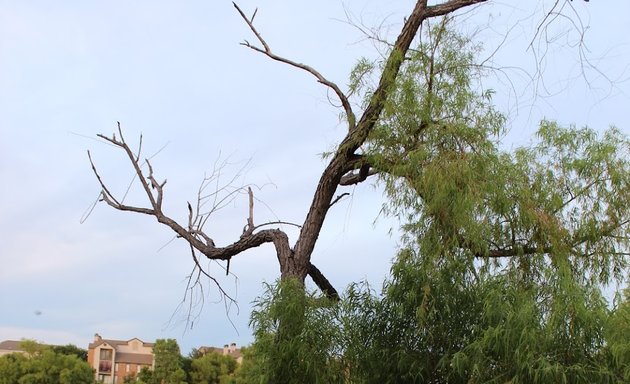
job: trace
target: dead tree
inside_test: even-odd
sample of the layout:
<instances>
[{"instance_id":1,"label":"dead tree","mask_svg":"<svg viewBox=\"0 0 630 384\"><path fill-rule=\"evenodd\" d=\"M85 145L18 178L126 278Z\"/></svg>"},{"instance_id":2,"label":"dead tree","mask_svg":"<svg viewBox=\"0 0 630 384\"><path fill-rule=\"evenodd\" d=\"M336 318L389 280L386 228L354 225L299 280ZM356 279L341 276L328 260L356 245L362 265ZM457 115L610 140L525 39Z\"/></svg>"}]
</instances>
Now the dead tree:
<instances>
[{"instance_id":1,"label":"dead tree","mask_svg":"<svg viewBox=\"0 0 630 384\"><path fill-rule=\"evenodd\" d=\"M272 59L300 69L309 73L320 83L332 90L340 101L347 120L347 132L332 155L318 182L308 213L302 225L296 242L291 246L286 233L279 229L264 229L254 224L252 191L248 190L250 209L246 227L233 243L223 246L216 245L211 236L203 231L204 217L200 216L199 211L188 204L189 219L187 224L181 224L163 213L162 206L166 181L161 182L156 179L149 161L145 160L148 171L144 171L141 163L140 152L134 153L125 140L119 127L119 136L98 136L124 151L131 163L149 201L149 207L141 207L126 205L112 194L90 158L93 170L102 188L101 200L117 210L140 213L152 216L160 223L167 226L189 243L195 262L198 267L197 252L212 260L229 260L247 250L269 242L274 245L280 268L282 279L294 278L303 283L308 275L328 297L338 299L338 293L321 271L312 263L311 256L329 210L339 198L334 196L340 186L360 183L376 172L363 159L359 149L365 143L379 118L405 57L421 25L429 19L442 16L488 0L450 0L429 6L426 0L418 0L411 13L406 19L386 61L377 86L360 117L356 116L346 94L334 83L310 66L285 58L274 53L254 24L255 11L250 18L234 3L236 9L255 36L257 43L243 41L243 45Z\"/></svg>"}]
</instances>

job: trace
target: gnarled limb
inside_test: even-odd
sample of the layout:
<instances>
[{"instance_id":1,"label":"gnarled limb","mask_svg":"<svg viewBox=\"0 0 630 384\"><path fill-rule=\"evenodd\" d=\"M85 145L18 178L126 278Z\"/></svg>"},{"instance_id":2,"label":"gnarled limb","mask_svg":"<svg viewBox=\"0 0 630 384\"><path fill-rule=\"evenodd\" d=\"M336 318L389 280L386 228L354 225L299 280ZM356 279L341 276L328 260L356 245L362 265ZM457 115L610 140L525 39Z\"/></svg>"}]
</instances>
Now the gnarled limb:
<instances>
[{"instance_id":1,"label":"gnarled limb","mask_svg":"<svg viewBox=\"0 0 630 384\"><path fill-rule=\"evenodd\" d=\"M336 290L328 280L321 272L316 266L309 262L308 276L309 275L315 283L322 291L329 298L335 300L339 300L339 295Z\"/></svg>"},{"instance_id":2,"label":"gnarled limb","mask_svg":"<svg viewBox=\"0 0 630 384\"><path fill-rule=\"evenodd\" d=\"M184 239L197 251L203 254L210 259L219 260L226 260L248 249L260 246L265 243L276 243L283 232L276 229L270 229L254 232L252 207L248 221L251 225L246 232L236 241L224 247L216 247L213 239L204 232L201 227L193 224L199 220L199 216L195 217L192 206L188 203L189 218L187 228L165 214L162 209L165 181L159 183L155 177L150 162L145 160L149 170L148 175L143 171L139 160L140 154L134 155L124 138L119 123L118 127L119 139L115 134L110 137L103 135L98 136L123 150L131 163L150 203L150 207L141 207L124 204L115 197L107 187L98 172L89 152L88 154L94 173L102 188L101 196L103 201L117 210L133 212L154 216L158 222L168 226L180 237Z\"/></svg>"},{"instance_id":3,"label":"gnarled limb","mask_svg":"<svg viewBox=\"0 0 630 384\"><path fill-rule=\"evenodd\" d=\"M478 3L482 3L488 0L452 0L443 3L430 6L426 6L426 0L425 2L426 10L425 12L426 18L429 18L441 16L449 14L459 9L473 5Z\"/></svg>"},{"instance_id":4,"label":"gnarled limb","mask_svg":"<svg viewBox=\"0 0 630 384\"><path fill-rule=\"evenodd\" d=\"M224 200L216 198L210 211L205 214L200 213L203 200L209 196L202 196L205 180L199 192L197 204L195 208L187 201L188 217L188 222L186 227L164 213L162 207L166 181L158 182L154 175L153 168L147 159L148 174L143 171L140 161L140 151L135 155L123 137L121 127L118 123L118 138L115 134L110 137L103 135L98 136L124 151L132 165L150 203L150 207L143 207L124 204L114 196L101 177L88 150L88 156L94 173L102 188L101 199L116 210L140 213L155 217L158 222L167 226L190 244L192 256L199 274L203 274L214 282L224 297L232 301L231 297L227 295L216 279L209 275L201 266L195 252L201 253L211 260L224 260L229 262L232 257L251 249L267 243L272 243L275 247L282 275L311 275L316 284L328 295L332 298L338 298L338 294L319 270L296 264L293 259L293 251L290 246L287 235L281 229L266 229L260 230L261 227L276 224L299 225L282 221L271 222L255 225L254 220L254 199L251 187L247 188L249 200L249 212L246 226L237 241L222 247L217 247L213 239L203 231L203 226L211 213L224 204ZM236 189L226 193L231 199ZM228 268L225 273L230 273Z\"/></svg>"},{"instance_id":5,"label":"gnarled limb","mask_svg":"<svg viewBox=\"0 0 630 384\"><path fill-rule=\"evenodd\" d=\"M368 165L362 167L356 172L352 171L344 174L340 180L339 185L344 186L348 186L358 184L366 180L370 176L376 175L380 172L373 168Z\"/></svg>"}]
</instances>

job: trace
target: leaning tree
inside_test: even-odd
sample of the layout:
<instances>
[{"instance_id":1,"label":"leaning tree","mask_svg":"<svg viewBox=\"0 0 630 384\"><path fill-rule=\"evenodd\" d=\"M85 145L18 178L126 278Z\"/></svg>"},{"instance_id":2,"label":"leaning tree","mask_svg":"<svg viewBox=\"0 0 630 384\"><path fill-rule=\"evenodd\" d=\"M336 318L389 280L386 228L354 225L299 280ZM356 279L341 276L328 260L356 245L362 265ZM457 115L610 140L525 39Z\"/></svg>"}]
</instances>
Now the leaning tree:
<instances>
[{"instance_id":1,"label":"leaning tree","mask_svg":"<svg viewBox=\"0 0 630 384\"><path fill-rule=\"evenodd\" d=\"M327 306L285 283L260 297L252 316L256 339L253 356L260 360L254 383L262 376L279 383L292 372L300 372L304 382L428 382L432 383L519 382L613 382L621 377L629 346L622 338L614 342L606 333L618 334L621 310L613 317L612 327L607 325L608 310L602 286L627 279L630 251L630 140L614 127L600 133L590 128L563 127L554 121L542 120L532 144L507 151L500 141L505 128L505 117L493 107L492 92L480 90L475 81L486 71L477 61L479 47L472 38L459 33L448 16L426 26L418 36L418 43L408 52L384 101L382 111L361 148L359 169L344 179L359 182L375 173L387 196L385 208L402 222L403 245L378 296L367 285L350 285L340 305ZM380 83L372 83L369 74L383 72L387 63L360 61L351 75L350 90L366 96L363 108L368 108ZM291 325L299 330L284 337L283 330Z\"/></svg>"},{"instance_id":2,"label":"leaning tree","mask_svg":"<svg viewBox=\"0 0 630 384\"><path fill-rule=\"evenodd\" d=\"M124 137L119 125L118 134L98 136L125 153L148 200L148 206L129 205L113 193L99 173L90 156L92 168L102 189L101 200L117 210L139 213L152 216L189 244L197 270L216 282L200 265L198 253L211 260L226 261L228 266L231 258L266 243L272 243L276 252L282 280L295 279L303 284L308 275L329 298L338 299L339 293L313 262L312 254L330 208L340 199L337 192L341 187L355 185L376 174L389 191L403 192L389 197L419 201L426 216L425 224L440 229L439 234L448 233L450 244L469 251L476 257L488 259L513 258L539 254L543 259L560 246L552 244L548 236L550 228L574 237L574 248L588 253L591 242L579 227L570 228L572 219L566 211L578 200L591 198L585 192L595 185L606 191L607 179L596 179L586 189L580 174L568 167L563 182L560 207L548 207L543 198L532 197L525 205L510 207L493 207L490 200L485 211L470 210L467 221L481 224L468 229L452 220L455 206L448 193L427 189L427 177L440 178L440 172L452 173L459 178L457 166L478 161L483 150L459 139L447 140L461 133L472 141L487 134L500 119L471 114L471 108L459 105L466 116L454 116L437 102L444 92L451 92L456 104L472 101L462 99L455 79L448 79L442 85L436 64L439 58L440 39L426 51L411 48L422 26L449 16L488 0L448 0L429 5L427 0L418 0L378 68L373 88L363 90L366 96L358 114L349 98L349 94L314 68L275 53L254 24L255 11L250 18L238 5L234 6L255 37L256 43L244 41L243 45L271 59L307 72L336 95L347 123L347 132L327 158L327 164L319 179L308 211L295 242L291 244L285 231L254 222L252 190L248 190L250 208L246 226L230 245L216 244L211 233L207 233L204 228L213 210L221 207L223 200L215 200L210 212L201 208L205 202L200 192L196 205L188 203L188 222L179 222L163 211L166 182L158 179L149 160L141 158L142 137L139 150L134 151ZM621 241L625 246L628 223L622 216L617 221L611 212L608 223L604 213L592 219L602 225L601 232L610 233L610 241L600 247ZM416 64L425 69L428 81L405 88L405 79ZM405 97L423 99L417 110L396 113L396 103L406 103ZM509 209L522 210L527 209L529 221L506 224L510 217ZM440 161L428 163L417 160L419 154L439 157ZM548 15L557 14L560 1L556 1ZM492 163L482 165L489 173L502 171L491 169ZM505 180L506 186L497 192L504 191L513 180ZM546 17L541 23L543 29L548 21ZM459 182L465 187L467 180L462 178ZM229 198L234 198L234 191L228 191ZM427 155L428 143L434 146ZM488 227L489 220L496 220Z\"/></svg>"},{"instance_id":3,"label":"leaning tree","mask_svg":"<svg viewBox=\"0 0 630 384\"><path fill-rule=\"evenodd\" d=\"M188 223L177 222L163 211L164 190L166 182L157 179L149 160L142 158L140 149L136 152L132 150L119 128L118 136L98 135L103 139L124 151L130 162L149 202L147 207L127 205L112 193L99 174L95 165L90 158L94 172L102 188L101 199L115 209L149 215L170 228L180 237L189 243L197 268L205 273L199 264L196 253L200 253L211 260L221 260L229 262L231 258L260 245L270 243L274 244L281 272L281 280L294 278L303 283L308 275L328 297L338 298L338 293L325 276L312 262L312 254L327 214L336 201L336 192L340 186L354 185L383 170L376 169L368 163L361 149L369 138L378 121L411 45L423 23L488 0L449 0L430 6L426 0L419 0L407 18L386 59L378 83L361 114L355 114L347 94L336 84L312 67L276 54L254 25L254 14L249 18L238 5L234 4L236 9L257 39L258 45L244 41L243 45L272 59L310 73L320 83L332 90L340 101L347 123L347 133L330 156L314 192L311 204L296 241L292 245L286 233L280 229L259 228L253 221L253 195L249 190L250 209L247 225L232 244L216 245L211 234L205 232L203 228L209 216L201 210L198 203L196 207L188 204Z\"/></svg>"}]
</instances>

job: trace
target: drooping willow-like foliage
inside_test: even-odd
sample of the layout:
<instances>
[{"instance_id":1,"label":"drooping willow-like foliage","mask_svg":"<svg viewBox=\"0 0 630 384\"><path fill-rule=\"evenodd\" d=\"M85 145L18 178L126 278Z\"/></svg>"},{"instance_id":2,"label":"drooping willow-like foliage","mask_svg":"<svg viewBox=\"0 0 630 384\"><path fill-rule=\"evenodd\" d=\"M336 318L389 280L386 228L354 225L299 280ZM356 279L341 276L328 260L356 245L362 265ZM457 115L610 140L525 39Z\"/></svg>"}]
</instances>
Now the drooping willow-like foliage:
<instances>
[{"instance_id":1,"label":"drooping willow-like foliage","mask_svg":"<svg viewBox=\"0 0 630 384\"><path fill-rule=\"evenodd\" d=\"M386 211L400 219L404 235L403 246L379 295L364 284L351 285L339 304L325 304L299 289L271 288L254 313L257 355L268 373L296 371L309 373L301 382L404 383L622 383L629 379L628 296L611 310L603 288L627 280L630 246L630 141L614 127L600 133L590 128L563 127L552 121L542 121L531 145L507 151L500 141L506 119L492 106L492 92L480 88L477 81L484 69L474 64L477 47L450 28L447 20L426 30L416 50L409 52L384 109L360 156L378 176L386 191ZM362 60L351 76L351 89L370 98L369 71L379 66ZM298 327L291 339L284 339L279 324ZM291 368L286 362L305 365Z\"/></svg>"}]
</instances>

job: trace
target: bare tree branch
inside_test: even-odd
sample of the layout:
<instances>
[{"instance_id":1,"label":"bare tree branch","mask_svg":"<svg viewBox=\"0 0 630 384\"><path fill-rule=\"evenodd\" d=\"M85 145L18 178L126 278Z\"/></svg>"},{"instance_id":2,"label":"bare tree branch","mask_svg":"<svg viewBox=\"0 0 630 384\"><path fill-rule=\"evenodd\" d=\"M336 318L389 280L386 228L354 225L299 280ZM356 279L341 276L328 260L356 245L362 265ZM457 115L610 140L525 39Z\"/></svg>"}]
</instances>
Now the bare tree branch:
<instances>
[{"instance_id":1,"label":"bare tree branch","mask_svg":"<svg viewBox=\"0 0 630 384\"><path fill-rule=\"evenodd\" d=\"M228 295L215 278L206 272L201 266L195 252L199 252L212 260L225 260L229 262L225 272L229 274L229 263L231 258L249 249L254 248L266 243L273 243L275 247L282 270L292 271L296 268L293 259L293 251L289 245L288 238L284 232L278 229L267 229L256 232L260 227L276 224L300 226L293 223L282 221L268 222L256 226L253 219L254 205L254 196L251 187L247 188L249 200L247 223L243 233L237 241L224 247L216 247L214 240L202 230L203 225L209 216L211 212L224 206L225 198L232 199L242 188L237 188L228 192L226 197L218 198L217 192L225 187L217 186L217 191L208 196L201 195L207 183L214 178L206 178L199 191L197 208L193 209L192 205L187 201L188 219L187 228L163 213L162 206L166 181L159 183L155 177L153 169L149 161L145 159L148 169L148 176L144 172L139 163L140 153L134 154L130 149L123 136L119 125L119 139L114 134L110 137L103 135L97 135L125 152L135 171L151 204L152 208L137 207L120 203L107 187L97 170L88 150L88 156L94 173L102 188L101 199L116 210L134 212L154 216L158 222L167 226L190 244L192 256L199 273L205 276L215 283L223 297L230 301L235 301L232 297ZM318 269L313 269L306 272L317 274L312 278L325 293L332 292L338 297L335 290L331 290L328 282ZM206 197L215 197L210 213L200 214L200 207ZM229 182L235 181L234 176Z\"/></svg>"},{"instance_id":2,"label":"bare tree branch","mask_svg":"<svg viewBox=\"0 0 630 384\"><path fill-rule=\"evenodd\" d=\"M220 292L223 297L232 302L236 304L236 300L229 295L223 288L219 282L215 278L208 274L200 264L194 249L191 244L190 248L192 257L196 267L200 273L212 281Z\"/></svg>"},{"instance_id":3,"label":"bare tree branch","mask_svg":"<svg viewBox=\"0 0 630 384\"><path fill-rule=\"evenodd\" d=\"M350 103L347 97L335 83L328 80L323 75L313 68L307 65L293 61L289 59L274 54L267 43L253 25L253 21L256 11L250 20L249 20L237 4L233 2L233 4L243 19L255 35L258 41L265 47L262 49L251 44L247 40L240 44L264 54L274 60L282 62L308 72L315 76L320 83L332 89L340 100L347 117L350 130L354 128L356 119Z\"/></svg>"},{"instance_id":4,"label":"bare tree branch","mask_svg":"<svg viewBox=\"0 0 630 384\"><path fill-rule=\"evenodd\" d=\"M344 174L340 180L339 185L344 186L348 186L358 184L364 181L369 177L380 173L372 168L368 167L366 172L361 172L359 169L359 172L351 172Z\"/></svg>"},{"instance_id":5,"label":"bare tree branch","mask_svg":"<svg viewBox=\"0 0 630 384\"><path fill-rule=\"evenodd\" d=\"M349 195L351 194L346 192L337 196L330 204L331 207L339 201L344 197Z\"/></svg>"},{"instance_id":6,"label":"bare tree branch","mask_svg":"<svg viewBox=\"0 0 630 384\"><path fill-rule=\"evenodd\" d=\"M441 16L451 13L459 9L470 6L476 4L485 2L488 0L452 0L444 3L426 7L426 13L425 14L426 18L429 18ZM426 0L424 5L426 6Z\"/></svg>"},{"instance_id":7,"label":"bare tree branch","mask_svg":"<svg viewBox=\"0 0 630 384\"><path fill-rule=\"evenodd\" d=\"M255 230L264 226L280 224L281 225L288 225L293 226L299 228L301 228L301 225L294 223L278 220L277 221L265 222L267 223L260 224L255 226L254 229Z\"/></svg>"},{"instance_id":8,"label":"bare tree branch","mask_svg":"<svg viewBox=\"0 0 630 384\"><path fill-rule=\"evenodd\" d=\"M324 292L327 297L333 300L339 300L339 295L336 290L328 280L321 272L316 266L309 262L308 274L319 288Z\"/></svg>"},{"instance_id":9,"label":"bare tree branch","mask_svg":"<svg viewBox=\"0 0 630 384\"><path fill-rule=\"evenodd\" d=\"M513 247L502 249L495 249L489 250L485 253L479 252L475 253L474 256L481 259L486 258L509 258L522 255L548 254L553 253L553 248L547 247L540 248L528 246L513 246Z\"/></svg>"},{"instance_id":10,"label":"bare tree branch","mask_svg":"<svg viewBox=\"0 0 630 384\"><path fill-rule=\"evenodd\" d=\"M243 233L240 237L247 236L248 236L252 234L255 228L254 222L253 219L254 203L254 199L253 194L251 187L248 187L249 205L249 215L247 219L247 223L245 229L244 227Z\"/></svg>"},{"instance_id":11,"label":"bare tree branch","mask_svg":"<svg viewBox=\"0 0 630 384\"><path fill-rule=\"evenodd\" d=\"M151 204L152 208L146 208L127 205L120 203L109 190L98 173L89 153L88 153L93 170L102 188L102 198L109 205L118 210L134 212L154 216L158 222L170 227L177 235L190 243L192 247L211 259L226 260L235 255L248 249L259 246L268 242L273 242L278 230L267 230L241 237L237 242L222 248L216 248L211 237L199 230L194 228L194 221L191 217L192 206L189 210L188 230L173 219L162 213L162 206L165 182L159 183L153 173L152 167L148 161L149 174L145 175L141 168L136 156L132 152L122 136L122 132L119 126L119 133L120 139L103 135L97 135L120 148L126 153ZM200 238L204 239L203 243Z\"/></svg>"}]
</instances>

